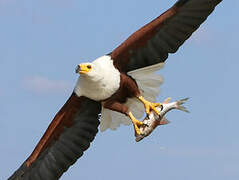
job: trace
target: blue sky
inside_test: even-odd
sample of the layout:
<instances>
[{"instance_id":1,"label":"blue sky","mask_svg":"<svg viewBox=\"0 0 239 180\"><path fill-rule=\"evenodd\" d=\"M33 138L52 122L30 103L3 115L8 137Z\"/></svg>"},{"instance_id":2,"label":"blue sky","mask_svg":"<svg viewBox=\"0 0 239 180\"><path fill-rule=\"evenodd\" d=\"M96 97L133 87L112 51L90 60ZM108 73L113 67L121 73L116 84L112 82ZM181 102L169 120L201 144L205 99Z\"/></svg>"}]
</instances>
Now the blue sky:
<instances>
[{"instance_id":1,"label":"blue sky","mask_svg":"<svg viewBox=\"0 0 239 180\"><path fill-rule=\"evenodd\" d=\"M239 6L239 1L232 0L222 2L214 12L200 28L179 50L176 54L169 56L165 67L160 73L165 79L159 99L160 101L170 96L175 100L186 97L192 97L186 105L191 112L190 114L177 111L170 112L166 117L173 123L159 128L148 138L139 143L134 142L133 127L121 127L116 131L107 131L103 133L99 133L89 149L81 159L63 175L62 180L85 179L105 180L114 178L115 180L126 179L135 179L142 180L146 178L174 180L188 180L215 179L220 180L229 179L233 180L239 178L239 150L238 131L239 123L237 114L239 98L238 70L239 62L237 58L239 36L238 31L239 25L238 14L234 9ZM76 65L84 61L90 61L111 51L132 33L170 7L175 1L161 0L140 1L132 0L128 1L124 0L119 1L105 0L100 1L74 0L43 0L39 1L25 0L0 0L0 83L0 138L1 142L0 149L0 179L5 179L11 175L30 154L55 114L68 98L73 88L77 78L74 69Z\"/></svg>"}]
</instances>

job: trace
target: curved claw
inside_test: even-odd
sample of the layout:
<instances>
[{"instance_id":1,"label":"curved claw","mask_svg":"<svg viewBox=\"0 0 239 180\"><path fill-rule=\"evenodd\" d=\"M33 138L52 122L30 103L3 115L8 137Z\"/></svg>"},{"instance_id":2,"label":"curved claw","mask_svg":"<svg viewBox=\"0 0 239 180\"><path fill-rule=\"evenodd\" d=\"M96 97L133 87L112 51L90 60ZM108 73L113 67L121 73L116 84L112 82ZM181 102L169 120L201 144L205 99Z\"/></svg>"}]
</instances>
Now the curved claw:
<instances>
[{"instance_id":1,"label":"curved claw","mask_svg":"<svg viewBox=\"0 0 239 180\"><path fill-rule=\"evenodd\" d=\"M140 129L139 130L138 126L134 125L135 136L137 136L141 134Z\"/></svg>"},{"instance_id":2,"label":"curved claw","mask_svg":"<svg viewBox=\"0 0 239 180\"><path fill-rule=\"evenodd\" d=\"M149 114L150 114L151 110L152 110L158 115L160 115L160 113L157 109L156 107L162 106L161 105L161 103L153 103L146 100L141 96L139 98L142 102L144 104L146 113Z\"/></svg>"},{"instance_id":3,"label":"curved claw","mask_svg":"<svg viewBox=\"0 0 239 180\"><path fill-rule=\"evenodd\" d=\"M140 121L135 118L131 112L129 112L129 116L133 124L135 133L135 136L137 136L141 134L139 127L143 125L143 122Z\"/></svg>"}]
</instances>

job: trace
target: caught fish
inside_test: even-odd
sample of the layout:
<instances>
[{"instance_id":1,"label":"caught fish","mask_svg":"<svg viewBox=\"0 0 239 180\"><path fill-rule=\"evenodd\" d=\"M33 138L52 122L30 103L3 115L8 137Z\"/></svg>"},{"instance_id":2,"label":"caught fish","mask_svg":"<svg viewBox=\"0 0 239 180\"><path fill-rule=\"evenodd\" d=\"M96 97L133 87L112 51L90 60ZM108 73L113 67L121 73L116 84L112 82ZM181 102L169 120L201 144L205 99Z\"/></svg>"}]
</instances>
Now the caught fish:
<instances>
[{"instance_id":1,"label":"caught fish","mask_svg":"<svg viewBox=\"0 0 239 180\"><path fill-rule=\"evenodd\" d=\"M153 111L142 121L143 123L144 124L139 127L141 134L137 135L136 136L136 142L138 142L144 138L148 136L155 130L157 126L161 125L165 125L171 122L165 118L166 113L174 109L177 109L186 112L190 112L181 104L184 104L189 98L182 99L178 101L170 102L171 98L167 98L162 104L161 107L157 107L157 109L160 113L160 115L158 115Z\"/></svg>"}]
</instances>

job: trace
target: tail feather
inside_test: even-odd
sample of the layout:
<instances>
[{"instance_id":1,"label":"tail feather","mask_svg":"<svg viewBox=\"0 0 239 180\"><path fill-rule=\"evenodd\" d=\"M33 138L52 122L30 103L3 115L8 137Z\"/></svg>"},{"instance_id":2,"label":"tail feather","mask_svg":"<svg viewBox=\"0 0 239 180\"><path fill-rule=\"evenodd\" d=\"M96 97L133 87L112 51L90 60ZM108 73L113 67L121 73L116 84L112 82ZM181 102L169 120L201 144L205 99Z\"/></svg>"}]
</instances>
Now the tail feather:
<instances>
[{"instance_id":1,"label":"tail feather","mask_svg":"<svg viewBox=\"0 0 239 180\"><path fill-rule=\"evenodd\" d=\"M160 85L162 84L163 80L163 79L160 75L156 74L156 70L157 71L163 67L163 63L159 63L154 65L143 68L128 72L128 75L135 79L136 82L141 93L146 99L150 101L155 102L158 95L159 95L160 89ZM120 113L103 108L102 109L102 113L100 127L100 131L104 131L109 128L110 129L114 130L122 124L126 125L130 125L131 123L130 119L126 116ZM137 119L141 119L144 114L144 107L143 105L138 99L134 98L129 98L125 104L127 106ZM161 123L165 123L167 122L163 122Z\"/></svg>"},{"instance_id":2,"label":"tail feather","mask_svg":"<svg viewBox=\"0 0 239 180\"><path fill-rule=\"evenodd\" d=\"M159 63L154 65L153 65L138 69L128 72L129 76L130 75L134 74L134 76L138 76L139 75L140 77L143 71L145 74L151 73L150 74L153 72L155 72L163 68L164 64L165 63Z\"/></svg>"}]
</instances>

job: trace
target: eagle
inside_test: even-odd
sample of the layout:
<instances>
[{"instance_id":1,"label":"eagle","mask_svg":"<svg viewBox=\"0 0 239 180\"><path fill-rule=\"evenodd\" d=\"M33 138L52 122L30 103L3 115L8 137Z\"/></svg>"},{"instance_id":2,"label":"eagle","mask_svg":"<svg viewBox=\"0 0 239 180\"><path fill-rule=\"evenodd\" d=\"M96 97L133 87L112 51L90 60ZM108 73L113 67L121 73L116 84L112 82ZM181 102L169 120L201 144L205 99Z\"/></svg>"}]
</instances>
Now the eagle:
<instances>
[{"instance_id":1,"label":"eagle","mask_svg":"<svg viewBox=\"0 0 239 180\"><path fill-rule=\"evenodd\" d=\"M161 107L161 103L155 103L157 97L159 92L159 87L162 82L162 78L155 72L162 68L165 61L170 53L175 53L179 48L208 17L222 0L178 0L173 6L149 23L144 26L134 33L127 39L110 53L100 57L93 61L79 64L75 69L76 73L80 74L72 94L63 106L55 116L51 123L31 154L8 180L54 180L59 179L64 172L82 156L84 151L89 148L90 144L97 134L99 124L101 132L107 129L115 129L121 124L129 125L132 121L135 135L140 134L139 128L143 123L138 119L146 112L147 114L152 111L159 114L157 108Z\"/></svg>"}]
</instances>

